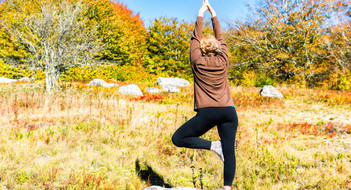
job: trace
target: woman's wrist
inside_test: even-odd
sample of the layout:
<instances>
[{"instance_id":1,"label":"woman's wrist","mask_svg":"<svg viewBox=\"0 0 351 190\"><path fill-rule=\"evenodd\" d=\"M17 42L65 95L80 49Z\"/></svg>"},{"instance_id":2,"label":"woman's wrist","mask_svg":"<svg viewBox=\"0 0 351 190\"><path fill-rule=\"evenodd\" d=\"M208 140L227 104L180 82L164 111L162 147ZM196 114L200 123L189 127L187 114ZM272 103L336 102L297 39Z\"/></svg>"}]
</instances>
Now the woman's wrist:
<instances>
[{"instance_id":1,"label":"woman's wrist","mask_svg":"<svg viewBox=\"0 0 351 190\"><path fill-rule=\"evenodd\" d=\"M200 12L199 10L198 17L203 17L204 13L205 12Z\"/></svg>"},{"instance_id":2,"label":"woman's wrist","mask_svg":"<svg viewBox=\"0 0 351 190\"><path fill-rule=\"evenodd\" d=\"M198 16L203 17L204 13L208 10L208 8L204 6L202 6L199 11Z\"/></svg>"},{"instance_id":3,"label":"woman's wrist","mask_svg":"<svg viewBox=\"0 0 351 190\"><path fill-rule=\"evenodd\" d=\"M210 7L209 10L212 16L213 17L211 18L216 17L216 13L212 7Z\"/></svg>"},{"instance_id":4,"label":"woman's wrist","mask_svg":"<svg viewBox=\"0 0 351 190\"><path fill-rule=\"evenodd\" d=\"M212 18L216 17L216 13L214 13L216 12L212 13Z\"/></svg>"}]
</instances>

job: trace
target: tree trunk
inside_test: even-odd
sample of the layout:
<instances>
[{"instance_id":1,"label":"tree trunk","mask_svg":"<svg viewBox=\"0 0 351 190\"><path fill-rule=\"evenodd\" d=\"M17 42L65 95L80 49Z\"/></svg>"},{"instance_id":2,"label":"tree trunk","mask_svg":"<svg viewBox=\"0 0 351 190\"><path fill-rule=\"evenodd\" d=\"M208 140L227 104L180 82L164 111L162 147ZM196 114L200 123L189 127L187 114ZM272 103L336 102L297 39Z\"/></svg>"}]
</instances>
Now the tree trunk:
<instances>
[{"instance_id":1,"label":"tree trunk","mask_svg":"<svg viewBox=\"0 0 351 190\"><path fill-rule=\"evenodd\" d=\"M46 86L46 91L49 93L53 92L51 91L57 88L55 87L59 86L57 85L56 81L59 75L59 72L55 70L50 70L52 71L47 71L45 72L46 80L45 78Z\"/></svg>"}]
</instances>

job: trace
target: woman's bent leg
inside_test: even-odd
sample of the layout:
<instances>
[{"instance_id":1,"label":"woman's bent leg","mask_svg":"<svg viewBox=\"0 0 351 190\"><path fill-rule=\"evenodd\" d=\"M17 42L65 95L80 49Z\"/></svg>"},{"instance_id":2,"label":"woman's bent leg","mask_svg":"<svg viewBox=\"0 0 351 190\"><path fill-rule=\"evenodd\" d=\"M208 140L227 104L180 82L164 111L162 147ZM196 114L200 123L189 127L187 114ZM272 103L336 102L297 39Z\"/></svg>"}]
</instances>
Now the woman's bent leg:
<instances>
[{"instance_id":1,"label":"woman's bent leg","mask_svg":"<svg viewBox=\"0 0 351 190\"><path fill-rule=\"evenodd\" d=\"M204 134L214 126L214 123L210 121L205 117L202 115L198 114L185 123L173 134L172 139L173 144L179 147L182 147L198 149L205 149L210 150L212 142L198 137Z\"/></svg>"}]
</instances>

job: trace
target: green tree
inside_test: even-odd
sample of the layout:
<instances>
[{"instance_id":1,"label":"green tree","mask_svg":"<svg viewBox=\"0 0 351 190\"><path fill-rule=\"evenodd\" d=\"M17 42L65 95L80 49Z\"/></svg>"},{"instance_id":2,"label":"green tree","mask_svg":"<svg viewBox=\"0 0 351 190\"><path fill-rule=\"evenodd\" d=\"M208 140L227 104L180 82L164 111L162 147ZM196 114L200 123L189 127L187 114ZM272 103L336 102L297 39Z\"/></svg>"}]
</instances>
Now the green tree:
<instances>
[{"instance_id":1,"label":"green tree","mask_svg":"<svg viewBox=\"0 0 351 190\"><path fill-rule=\"evenodd\" d=\"M149 31L147 37L147 46L148 54L144 56L144 65L148 72L156 74L164 74L170 76L190 76L191 72L189 56L190 41L190 37L191 25L184 22L180 22L174 18L160 18L155 20L149 28Z\"/></svg>"},{"instance_id":2,"label":"green tree","mask_svg":"<svg viewBox=\"0 0 351 190\"><path fill-rule=\"evenodd\" d=\"M147 35L147 54L144 55L144 66L148 72L155 74L176 77L184 77L188 79L192 77L192 73L190 63L190 38L192 33L194 29L194 24L190 24L185 22L181 22L174 18L167 18L163 17L155 20L149 28L149 31ZM212 29L210 26L210 22L205 22L204 26L203 33L213 33Z\"/></svg>"}]
</instances>

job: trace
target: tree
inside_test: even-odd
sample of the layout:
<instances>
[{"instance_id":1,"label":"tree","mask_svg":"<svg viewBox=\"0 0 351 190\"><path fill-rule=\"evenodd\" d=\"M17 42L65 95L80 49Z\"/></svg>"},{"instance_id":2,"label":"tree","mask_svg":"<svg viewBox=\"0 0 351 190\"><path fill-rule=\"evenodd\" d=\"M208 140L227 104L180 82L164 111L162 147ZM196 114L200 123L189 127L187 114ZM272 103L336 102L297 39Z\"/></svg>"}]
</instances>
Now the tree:
<instances>
[{"instance_id":1,"label":"tree","mask_svg":"<svg viewBox=\"0 0 351 190\"><path fill-rule=\"evenodd\" d=\"M336 12L336 3L326 0L264 0L259 3L258 9L251 9L251 14L245 21L232 23L229 33L229 39L235 63L234 67L243 67L250 70L260 71L266 74L272 79L290 83L297 82L312 86L321 80L325 80L335 64L328 60L328 53L324 47L324 42L322 37L326 32L331 20L332 13Z\"/></svg>"},{"instance_id":2,"label":"tree","mask_svg":"<svg viewBox=\"0 0 351 190\"><path fill-rule=\"evenodd\" d=\"M144 66L148 72L156 74L163 74L168 76L179 77L191 78L192 73L190 63L190 38L192 33L194 29L194 24L189 24L185 22L181 22L174 18L170 18L162 17L164 18L155 19L149 28L149 31L147 35L147 53L144 57ZM209 33L213 32L209 25L210 23L206 21L203 32L205 33Z\"/></svg>"},{"instance_id":3,"label":"tree","mask_svg":"<svg viewBox=\"0 0 351 190\"><path fill-rule=\"evenodd\" d=\"M162 73L170 76L174 76L181 73L189 75L191 71L189 65L190 31L190 25L186 23L180 23L177 19L173 18L167 18L162 18L156 19L149 28L149 31L147 37L147 49L149 54L145 58L144 64L148 72L156 74L160 74Z\"/></svg>"},{"instance_id":4,"label":"tree","mask_svg":"<svg viewBox=\"0 0 351 190\"><path fill-rule=\"evenodd\" d=\"M23 45L30 54L29 59L29 63L33 69L40 69L44 71L46 79L46 90L49 92L57 86L56 80L61 73L74 66L92 63L94 56L97 52L102 50L101 41L95 37L97 27L87 27L88 20L86 16L88 8L82 1L51 1L47 0L39 1L30 0L28 1L12 0L4 1L5 10L1 13L8 19L0 21L2 26L10 36L11 40Z\"/></svg>"},{"instance_id":5,"label":"tree","mask_svg":"<svg viewBox=\"0 0 351 190\"><path fill-rule=\"evenodd\" d=\"M92 18L97 21L101 24L100 30L98 35L102 38L106 46L105 50L100 53L99 59L109 61L115 64L122 65L127 65L140 66L142 62L142 57L146 50L146 37L147 31L139 15L135 14L124 5L118 1L116 2L112 2L108 5L102 6L96 6L98 10L96 10L97 14ZM102 1L96 0L98 4Z\"/></svg>"},{"instance_id":6,"label":"tree","mask_svg":"<svg viewBox=\"0 0 351 190\"><path fill-rule=\"evenodd\" d=\"M351 7L350 5L351 1L339 1L336 5L338 14L333 18L336 24L328 28L328 35L324 35L324 39L328 50L331 56L337 64L337 69L342 72L351 72Z\"/></svg>"}]
</instances>

